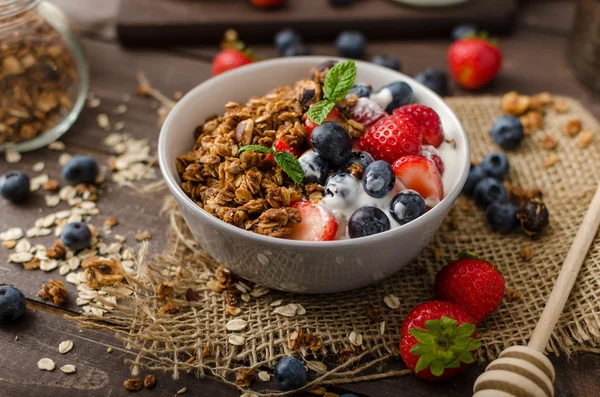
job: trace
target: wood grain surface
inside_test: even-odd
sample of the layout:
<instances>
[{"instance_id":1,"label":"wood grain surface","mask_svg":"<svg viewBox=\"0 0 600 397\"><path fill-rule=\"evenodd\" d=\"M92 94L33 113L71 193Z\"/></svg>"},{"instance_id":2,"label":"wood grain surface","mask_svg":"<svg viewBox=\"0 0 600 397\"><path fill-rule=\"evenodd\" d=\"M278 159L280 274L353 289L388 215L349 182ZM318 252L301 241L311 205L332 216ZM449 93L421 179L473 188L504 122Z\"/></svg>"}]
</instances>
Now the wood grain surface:
<instances>
[{"instance_id":1,"label":"wood grain surface","mask_svg":"<svg viewBox=\"0 0 600 397\"><path fill-rule=\"evenodd\" d=\"M79 333L75 323L62 317L74 313L75 305L59 310L34 296L41 284L49 278L60 278L56 271L50 274L39 271L24 271L17 265L7 263L8 252L0 248L0 283L12 283L22 290L30 301L30 308L23 320L0 329L0 397L37 397L69 395L73 397L128 396L121 383L131 375L123 360L131 355L113 335L105 332L85 330ZM105 165L110 152L100 143L107 133L96 125L96 115L101 112L108 114L112 121L122 120L125 124L125 131L138 138L147 138L154 146L158 135L157 116L149 100L132 96L126 115L118 116L113 113L125 93L131 94L137 85L135 73L143 70L154 85L170 96L176 91L184 92L210 77L210 62L217 50L216 45L192 49L179 46L168 50L123 50L115 41L114 31L118 1L71 0L52 0L65 9L81 33L91 68L91 90L103 101L98 109L86 108L71 130L63 138L69 153L88 153ZM565 21L559 17L573 10L573 3L563 1L526 3L519 16L518 29L514 35L502 38L501 44L506 58L504 70L494 84L477 94L501 93L513 89L528 93L546 90L580 99L599 117L600 102L570 75L564 56L567 28L547 29ZM154 253L165 248L165 228L158 214L165 191L143 196L108 181L98 202L101 213L94 222L98 226L107 216L116 215L121 222L116 231L128 235L128 243L136 247L132 233L146 229L153 235L150 245ZM460 377L441 383L426 383L412 376L348 385L332 390L340 394L346 390L361 397L422 396L469 396L473 381L484 369L485 365L475 365ZM563 397L594 397L600 395L600 357L588 353L552 359L557 371L557 395ZM399 57L408 73L413 74L428 66L445 67L445 52L449 41L442 39L389 42L371 42L368 53L390 53ZM239 392L210 379L199 380L188 374L175 381L168 374L156 373L158 385L154 391L141 391L138 395L173 396L183 385L189 389L186 395L199 396L237 397ZM23 207L0 203L0 223L2 230L12 226L28 227L43 213L51 212L43 203L41 195ZM23 156L21 164L8 164L0 158L0 173L17 168L33 174L31 168L36 161L45 161L47 174L58 177L60 168L57 163L59 153L44 149ZM41 357L51 357L60 365L71 363L77 366L77 374L67 375L57 371L48 374L37 369L36 364ZM76 347L66 355L57 354L58 342L73 339ZM310 44L315 54L334 55L331 44ZM277 56L271 47L264 45L255 49L266 58ZM75 289L69 284L70 297L74 299ZM107 346L113 346L113 354L106 353ZM468 94L455 88L455 95ZM535 15L535 22L527 15ZM393 365L402 366L400 360Z\"/></svg>"}]
</instances>

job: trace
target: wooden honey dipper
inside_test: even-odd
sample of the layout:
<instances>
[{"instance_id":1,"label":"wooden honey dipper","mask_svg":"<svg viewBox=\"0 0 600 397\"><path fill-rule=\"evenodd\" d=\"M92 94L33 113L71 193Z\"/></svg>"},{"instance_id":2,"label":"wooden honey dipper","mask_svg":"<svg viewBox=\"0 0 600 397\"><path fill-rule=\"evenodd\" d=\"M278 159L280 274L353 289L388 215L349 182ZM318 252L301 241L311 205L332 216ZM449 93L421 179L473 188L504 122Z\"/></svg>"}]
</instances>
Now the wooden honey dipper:
<instances>
[{"instance_id":1,"label":"wooden honey dipper","mask_svg":"<svg viewBox=\"0 0 600 397\"><path fill-rule=\"evenodd\" d=\"M600 223L600 185L599 185L564 261L560 272L544 309L527 346L515 346L507 348L500 354L498 359L491 362L483 373L475 380L473 397L554 397L554 387L555 373L552 363L544 354L545 349L574 284L582 264L593 241Z\"/></svg>"}]
</instances>

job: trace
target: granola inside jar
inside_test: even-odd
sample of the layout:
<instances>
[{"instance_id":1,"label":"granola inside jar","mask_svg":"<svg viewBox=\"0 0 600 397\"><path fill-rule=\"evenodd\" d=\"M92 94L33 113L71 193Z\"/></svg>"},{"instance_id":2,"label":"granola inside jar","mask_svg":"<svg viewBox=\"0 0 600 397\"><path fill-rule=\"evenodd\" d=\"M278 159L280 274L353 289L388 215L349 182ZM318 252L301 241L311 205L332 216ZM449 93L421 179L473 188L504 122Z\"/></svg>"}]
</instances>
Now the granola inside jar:
<instances>
[{"instance_id":1,"label":"granola inside jar","mask_svg":"<svg viewBox=\"0 0 600 397\"><path fill-rule=\"evenodd\" d=\"M88 87L87 65L80 44L71 32L64 14L53 5L39 0L0 0L0 151L5 150L27 151L39 148L48 144L64 134L73 123L82 109Z\"/></svg>"}]
</instances>

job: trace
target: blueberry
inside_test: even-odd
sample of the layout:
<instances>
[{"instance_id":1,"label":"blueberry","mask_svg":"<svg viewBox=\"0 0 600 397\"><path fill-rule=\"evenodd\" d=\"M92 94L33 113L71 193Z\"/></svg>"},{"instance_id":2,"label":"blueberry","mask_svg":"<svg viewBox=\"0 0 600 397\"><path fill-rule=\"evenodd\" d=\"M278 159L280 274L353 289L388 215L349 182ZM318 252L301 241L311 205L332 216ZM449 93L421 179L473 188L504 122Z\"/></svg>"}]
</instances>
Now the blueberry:
<instances>
[{"instance_id":1,"label":"blueberry","mask_svg":"<svg viewBox=\"0 0 600 397\"><path fill-rule=\"evenodd\" d=\"M349 92L349 94L353 94L359 97L368 97L370 96L372 92L372 88L370 85L359 83L353 85Z\"/></svg>"},{"instance_id":2,"label":"blueberry","mask_svg":"<svg viewBox=\"0 0 600 397\"><path fill-rule=\"evenodd\" d=\"M310 136L310 141L315 151L323 158L333 165L338 166L344 163L348 158L352 150L352 141L346 129L339 124L334 122L325 122L315 128Z\"/></svg>"},{"instance_id":3,"label":"blueberry","mask_svg":"<svg viewBox=\"0 0 600 397\"><path fill-rule=\"evenodd\" d=\"M366 49L366 41L365 36L361 33L357 31L344 31L339 34L335 41L335 46L338 53L342 56L348 58L361 58L364 56Z\"/></svg>"},{"instance_id":4,"label":"blueberry","mask_svg":"<svg viewBox=\"0 0 600 397\"><path fill-rule=\"evenodd\" d=\"M291 46L287 48L286 48L282 55L285 57L290 57L299 56L310 55L310 51L308 47L306 45L302 44L295 44Z\"/></svg>"},{"instance_id":5,"label":"blueberry","mask_svg":"<svg viewBox=\"0 0 600 397\"><path fill-rule=\"evenodd\" d=\"M67 247L74 251L78 251L85 248L87 248L91 245L92 234L90 230L86 224L81 222L73 222L64 226L61 232L60 237L63 244Z\"/></svg>"},{"instance_id":6,"label":"blueberry","mask_svg":"<svg viewBox=\"0 0 600 397\"><path fill-rule=\"evenodd\" d=\"M387 113L391 114L394 109L409 104L413 102L413 92L411 87L406 82L398 81L389 84L383 87L378 91L370 95L370 99L379 104Z\"/></svg>"},{"instance_id":7,"label":"blueberry","mask_svg":"<svg viewBox=\"0 0 600 397\"><path fill-rule=\"evenodd\" d=\"M462 191L465 194L469 195L473 194L474 189L478 182L486 176L486 175L481 166L477 165L471 165L468 176Z\"/></svg>"},{"instance_id":8,"label":"blueberry","mask_svg":"<svg viewBox=\"0 0 600 397\"><path fill-rule=\"evenodd\" d=\"M17 289L8 285L0 285L0 324L13 322L14 321L25 313L26 305L26 300L23 294Z\"/></svg>"},{"instance_id":9,"label":"blueberry","mask_svg":"<svg viewBox=\"0 0 600 397\"><path fill-rule=\"evenodd\" d=\"M474 197L475 201L480 207L487 208L491 204L495 202L507 200L508 197L506 189L501 182L491 177L485 177L476 184L474 191Z\"/></svg>"},{"instance_id":10,"label":"blueberry","mask_svg":"<svg viewBox=\"0 0 600 397\"><path fill-rule=\"evenodd\" d=\"M334 7L343 7L351 5L353 2L353 0L329 0L329 4Z\"/></svg>"},{"instance_id":11,"label":"blueberry","mask_svg":"<svg viewBox=\"0 0 600 397\"><path fill-rule=\"evenodd\" d=\"M494 122L491 131L491 135L495 143L504 149L511 150L509 149L514 149L520 144L524 137L524 129L519 119L513 116L507 115L501 115Z\"/></svg>"},{"instance_id":12,"label":"blueberry","mask_svg":"<svg viewBox=\"0 0 600 397\"><path fill-rule=\"evenodd\" d=\"M335 174L329 177L326 182L324 195L327 197L333 197L340 198L344 201L354 199L358 192L359 186L359 181L355 177L348 173L338 173L340 174Z\"/></svg>"},{"instance_id":13,"label":"blueberry","mask_svg":"<svg viewBox=\"0 0 600 397\"><path fill-rule=\"evenodd\" d=\"M492 229L501 233L510 233L518 227L519 223L519 219L516 217L519 210L518 206L514 202L508 201L502 201L500 202L495 202L489 205L485 213L486 218Z\"/></svg>"},{"instance_id":14,"label":"blueberry","mask_svg":"<svg viewBox=\"0 0 600 397\"><path fill-rule=\"evenodd\" d=\"M452 29L451 34L451 40L454 41L458 40L467 36L473 36L477 35L477 27L471 24L459 24Z\"/></svg>"},{"instance_id":15,"label":"blueberry","mask_svg":"<svg viewBox=\"0 0 600 397\"><path fill-rule=\"evenodd\" d=\"M14 203L19 203L24 201L30 196L30 180L27 174L20 171L9 171L0 177L0 195L4 198Z\"/></svg>"},{"instance_id":16,"label":"blueberry","mask_svg":"<svg viewBox=\"0 0 600 397\"><path fill-rule=\"evenodd\" d=\"M425 69L414 77L415 80L424 85L441 96L446 96L448 89L448 76L446 72L442 70L437 68L430 67Z\"/></svg>"},{"instance_id":17,"label":"blueberry","mask_svg":"<svg viewBox=\"0 0 600 397\"><path fill-rule=\"evenodd\" d=\"M399 60L395 57L394 56L382 54L383 55L375 55L371 58L371 62L375 64L389 68L398 71L402 70L401 69L401 64Z\"/></svg>"},{"instance_id":18,"label":"blueberry","mask_svg":"<svg viewBox=\"0 0 600 397\"><path fill-rule=\"evenodd\" d=\"M283 357L276 365L274 371L274 375L277 386L279 390L286 391L297 389L303 387L307 382L307 372L302 361L293 357Z\"/></svg>"},{"instance_id":19,"label":"blueberry","mask_svg":"<svg viewBox=\"0 0 600 397\"><path fill-rule=\"evenodd\" d=\"M375 198L383 198L394 186L396 179L395 175L390 164L382 160L371 162L364 171L362 182L363 187L366 193Z\"/></svg>"},{"instance_id":20,"label":"blueberry","mask_svg":"<svg viewBox=\"0 0 600 397\"><path fill-rule=\"evenodd\" d=\"M370 206L366 206L358 209L351 215L348 221L348 231L350 238L354 238L363 237L380 233L390 229L390 222L386 214L381 209Z\"/></svg>"},{"instance_id":21,"label":"blueberry","mask_svg":"<svg viewBox=\"0 0 600 397\"><path fill-rule=\"evenodd\" d=\"M301 156L298 160L304 172L304 183L316 183L322 185L324 185L328 175L329 171L329 167L327 161L320 157L319 154L313 151L308 151Z\"/></svg>"},{"instance_id":22,"label":"blueberry","mask_svg":"<svg viewBox=\"0 0 600 397\"><path fill-rule=\"evenodd\" d=\"M371 164L374 160L368 152L362 151L354 151L350 153L347 161L340 167L341 171L345 172L353 164L357 164L361 166L364 171L370 163Z\"/></svg>"},{"instance_id":23,"label":"blueberry","mask_svg":"<svg viewBox=\"0 0 600 397\"><path fill-rule=\"evenodd\" d=\"M295 45L303 44L303 39L301 35L296 31L292 29L285 29L278 32L275 36L274 42L275 46L280 53L280 55L284 53L286 49Z\"/></svg>"},{"instance_id":24,"label":"blueberry","mask_svg":"<svg viewBox=\"0 0 600 397\"><path fill-rule=\"evenodd\" d=\"M426 212L426 204L424 199L418 192L411 190L406 190L397 194L392 200L390 204L390 213L395 220L402 225L412 221L422 215Z\"/></svg>"},{"instance_id":25,"label":"blueberry","mask_svg":"<svg viewBox=\"0 0 600 397\"><path fill-rule=\"evenodd\" d=\"M62 175L65 180L75 183L94 183L98 175L99 171L98 166L94 159L90 156L84 155L79 155L71 158L65 165L62 171Z\"/></svg>"},{"instance_id":26,"label":"blueberry","mask_svg":"<svg viewBox=\"0 0 600 397\"><path fill-rule=\"evenodd\" d=\"M504 154L495 152L496 153L491 153L485 156L481 164L482 169L486 175L497 179L503 181L505 177L509 171L509 163L507 158Z\"/></svg>"}]
</instances>

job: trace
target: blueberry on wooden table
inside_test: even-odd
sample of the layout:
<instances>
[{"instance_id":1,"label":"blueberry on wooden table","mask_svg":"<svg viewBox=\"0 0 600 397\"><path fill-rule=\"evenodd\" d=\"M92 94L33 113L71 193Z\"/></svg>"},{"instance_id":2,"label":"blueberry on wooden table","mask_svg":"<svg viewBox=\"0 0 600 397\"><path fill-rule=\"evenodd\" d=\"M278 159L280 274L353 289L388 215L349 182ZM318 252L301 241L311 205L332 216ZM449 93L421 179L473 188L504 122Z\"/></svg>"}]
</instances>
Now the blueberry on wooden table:
<instances>
[{"instance_id":1,"label":"blueberry on wooden table","mask_svg":"<svg viewBox=\"0 0 600 397\"><path fill-rule=\"evenodd\" d=\"M475 187L481 179L483 179L486 175L481 166L479 165L471 165L470 168L467 179L463 187L462 192L463 193L468 195L472 195L474 191Z\"/></svg>"},{"instance_id":2,"label":"blueberry on wooden table","mask_svg":"<svg viewBox=\"0 0 600 397\"><path fill-rule=\"evenodd\" d=\"M12 286L6 285L0 285L0 324L9 323L14 321L24 314L26 306L26 300L23 294L17 289Z\"/></svg>"},{"instance_id":3,"label":"blueberry on wooden table","mask_svg":"<svg viewBox=\"0 0 600 397\"><path fill-rule=\"evenodd\" d=\"M10 171L0 176L0 195L5 199L15 203L20 203L25 201L30 196L30 179L26 173L19 171Z\"/></svg>"},{"instance_id":4,"label":"blueberry on wooden table","mask_svg":"<svg viewBox=\"0 0 600 397\"><path fill-rule=\"evenodd\" d=\"M349 94L353 94L359 97L367 97L367 98L371 95L372 91L372 89L371 85L360 83L358 83L353 85L349 91Z\"/></svg>"},{"instance_id":5,"label":"blueberry on wooden table","mask_svg":"<svg viewBox=\"0 0 600 397\"><path fill-rule=\"evenodd\" d=\"M394 186L396 179L395 175L390 164L382 160L371 162L364 170L362 181L363 187L366 193L372 197L381 198L385 196Z\"/></svg>"},{"instance_id":6,"label":"blueberry on wooden table","mask_svg":"<svg viewBox=\"0 0 600 397\"><path fill-rule=\"evenodd\" d=\"M357 238L377 234L389 230L391 226L388 217L381 209L370 206L366 206L358 209L351 215L348 221L348 231L350 238Z\"/></svg>"},{"instance_id":7,"label":"blueberry on wooden table","mask_svg":"<svg viewBox=\"0 0 600 397\"><path fill-rule=\"evenodd\" d=\"M445 96L448 91L448 74L444 71L440 69L432 67L428 67L413 77L418 82L424 85L436 93L441 96Z\"/></svg>"},{"instance_id":8,"label":"blueberry on wooden table","mask_svg":"<svg viewBox=\"0 0 600 397\"><path fill-rule=\"evenodd\" d=\"M64 226L61 232L60 238L63 244L67 247L74 251L78 251L87 248L91 245L92 234L90 230L86 224L82 222L73 222Z\"/></svg>"},{"instance_id":9,"label":"blueberry on wooden table","mask_svg":"<svg viewBox=\"0 0 600 397\"><path fill-rule=\"evenodd\" d=\"M454 41L464 38L469 37L476 36L478 31L477 27L472 24L459 24L452 29L451 34L451 40Z\"/></svg>"},{"instance_id":10,"label":"blueberry on wooden table","mask_svg":"<svg viewBox=\"0 0 600 397\"><path fill-rule=\"evenodd\" d=\"M329 171L329 166L326 160L322 158L319 154L314 151L308 151L301 156L298 160L304 172L304 178L303 182L306 184L311 183L316 183L320 185L325 185Z\"/></svg>"},{"instance_id":11,"label":"blueberry on wooden table","mask_svg":"<svg viewBox=\"0 0 600 397\"><path fill-rule=\"evenodd\" d=\"M350 136L344 127L337 123L333 122L325 122L315 128L310 136L310 142L316 152L324 159L332 165L338 166L344 163L348 158L352 150L352 141Z\"/></svg>"},{"instance_id":12,"label":"blueberry on wooden table","mask_svg":"<svg viewBox=\"0 0 600 397\"><path fill-rule=\"evenodd\" d=\"M492 177L485 177L476 184L474 191L474 198L477 205L483 208L487 208L491 204L495 202L508 200L508 195L506 189L502 182Z\"/></svg>"},{"instance_id":13,"label":"blueberry on wooden table","mask_svg":"<svg viewBox=\"0 0 600 397\"><path fill-rule=\"evenodd\" d=\"M524 138L524 128L520 121L517 117L509 115L501 115L493 123L491 131L491 135L495 143L504 149L509 150L517 148Z\"/></svg>"},{"instance_id":14,"label":"blueberry on wooden table","mask_svg":"<svg viewBox=\"0 0 600 397\"><path fill-rule=\"evenodd\" d=\"M401 71L401 64L399 60L395 57L390 55L380 54L382 55L374 55L371 59L371 63L389 68L397 71Z\"/></svg>"},{"instance_id":15,"label":"blueberry on wooden table","mask_svg":"<svg viewBox=\"0 0 600 397\"><path fill-rule=\"evenodd\" d=\"M274 371L274 375L277 386L279 390L285 391L297 389L303 387L307 382L307 372L302 361L293 357L283 357L276 365Z\"/></svg>"},{"instance_id":16,"label":"blueberry on wooden table","mask_svg":"<svg viewBox=\"0 0 600 397\"><path fill-rule=\"evenodd\" d=\"M517 216L519 209L515 203L510 201L503 201L499 202L495 202L489 205L485 212L486 220L492 228L494 230L501 233L509 233L516 229L519 224L519 220Z\"/></svg>"},{"instance_id":17,"label":"blueberry on wooden table","mask_svg":"<svg viewBox=\"0 0 600 397\"><path fill-rule=\"evenodd\" d=\"M495 152L489 154L485 156L480 165L482 169L486 175L497 179L501 181L508 175L509 169L509 162L507 158L504 154Z\"/></svg>"},{"instance_id":18,"label":"blueberry on wooden table","mask_svg":"<svg viewBox=\"0 0 600 397\"><path fill-rule=\"evenodd\" d=\"M352 58L357 59L361 58L365 55L366 49L366 38L360 31L344 31L340 33L337 37L335 41L335 46L337 51L339 55L348 58Z\"/></svg>"},{"instance_id":19,"label":"blueberry on wooden table","mask_svg":"<svg viewBox=\"0 0 600 397\"><path fill-rule=\"evenodd\" d=\"M99 167L93 157L86 155L77 155L79 156L74 156L67 162L63 168L62 173L63 178L69 182L74 183L94 183L99 173Z\"/></svg>"},{"instance_id":20,"label":"blueberry on wooden table","mask_svg":"<svg viewBox=\"0 0 600 397\"><path fill-rule=\"evenodd\" d=\"M403 225L412 221L423 215L426 211L426 204L424 199L418 192L411 190L406 190L397 194L392 200L390 204L390 213L395 220L400 224Z\"/></svg>"},{"instance_id":21,"label":"blueberry on wooden table","mask_svg":"<svg viewBox=\"0 0 600 397\"><path fill-rule=\"evenodd\" d=\"M303 39L301 35L296 31L292 29L284 29L276 34L274 41L275 46L282 56L286 50L291 47L297 45L303 44Z\"/></svg>"}]
</instances>

